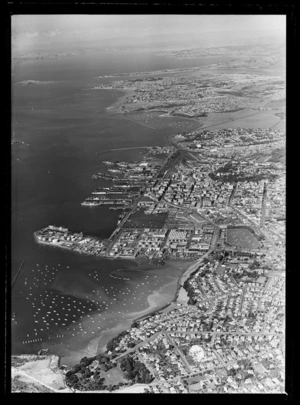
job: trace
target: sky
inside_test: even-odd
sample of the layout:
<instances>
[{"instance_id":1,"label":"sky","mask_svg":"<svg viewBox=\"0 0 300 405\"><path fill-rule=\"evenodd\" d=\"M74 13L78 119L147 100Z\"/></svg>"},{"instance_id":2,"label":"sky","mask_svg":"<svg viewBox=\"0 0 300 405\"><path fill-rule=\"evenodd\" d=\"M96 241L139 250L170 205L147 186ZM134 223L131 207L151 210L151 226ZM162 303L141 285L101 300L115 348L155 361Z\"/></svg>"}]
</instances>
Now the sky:
<instances>
[{"instance_id":1,"label":"sky","mask_svg":"<svg viewBox=\"0 0 300 405\"><path fill-rule=\"evenodd\" d=\"M279 15L13 15L12 20L12 45L13 53L24 53L43 49L62 50L67 50L70 46L83 47L90 46L109 47L113 46L118 47L130 46L145 47L168 46L172 47L189 46L194 47L195 45L204 46L229 44L252 40L263 37L268 37L276 41L285 41L285 15Z\"/></svg>"}]
</instances>

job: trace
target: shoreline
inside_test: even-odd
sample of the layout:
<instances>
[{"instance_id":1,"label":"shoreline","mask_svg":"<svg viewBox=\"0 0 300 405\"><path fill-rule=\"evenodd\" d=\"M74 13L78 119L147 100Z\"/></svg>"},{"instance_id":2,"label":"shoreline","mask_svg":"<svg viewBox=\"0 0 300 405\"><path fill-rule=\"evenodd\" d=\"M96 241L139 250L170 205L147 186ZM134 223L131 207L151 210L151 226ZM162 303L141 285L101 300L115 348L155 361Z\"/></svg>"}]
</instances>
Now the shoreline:
<instances>
[{"instance_id":1,"label":"shoreline","mask_svg":"<svg viewBox=\"0 0 300 405\"><path fill-rule=\"evenodd\" d=\"M93 355L106 352L106 346L109 341L116 337L121 333L131 328L133 323L152 316L172 306L177 303L178 296L181 286L182 288L181 282L184 276L195 270L194 267L199 261L195 262L189 262L188 266L179 277L179 278L161 286L147 297L148 307L142 310L128 314L127 318L112 328L104 332L99 336L92 339L86 346L90 350L97 345L97 351ZM169 299L167 303L157 302L157 298L161 300L163 296L168 294L174 296ZM167 292L163 292L168 286L176 284L176 289L174 293ZM167 267L172 266L172 262L170 261ZM179 262L174 262L177 264L182 264Z\"/></svg>"},{"instance_id":2,"label":"shoreline","mask_svg":"<svg viewBox=\"0 0 300 405\"><path fill-rule=\"evenodd\" d=\"M132 260L128 270L132 270L145 275L152 274L160 278L160 282L152 292L145 291L140 297L144 297L138 307L133 307L127 312L120 316L114 310L104 315L106 320L101 329L96 330L98 325L102 326L102 322L98 324L98 311L95 315L94 331L85 339L83 335L73 339L71 335L67 337L66 344L68 349L62 351L57 343L46 347L50 349L51 354L59 356L61 364L71 367L79 363L83 357L92 357L100 353L104 353L107 351L106 344L122 332L130 329L135 321L152 315L165 309L172 306L177 293L178 284L178 280L191 266L192 262L181 262L170 260L165 263L165 266L159 267L146 264L139 264ZM91 319L87 318L81 321L84 328L90 326ZM116 318L115 322L109 321L114 318ZM37 354L33 350L30 354ZM105 329L107 325L110 329ZM108 326L107 320L110 324Z\"/></svg>"},{"instance_id":3,"label":"shoreline","mask_svg":"<svg viewBox=\"0 0 300 405\"><path fill-rule=\"evenodd\" d=\"M133 94L135 90L131 88L108 88L103 90L116 90L124 93L124 94L119 96L117 100L105 109L108 115L112 116L115 115L122 114L122 108L123 104L122 104L125 100L127 96L129 96Z\"/></svg>"},{"instance_id":4,"label":"shoreline","mask_svg":"<svg viewBox=\"0 0 300 405\"><path fill-rule=\"evenodd\" d=\"M117 326L108 331L103 333L108 333L113 330L118 329L117 333L111 334L110 336L110 340L117 337L121 333L125 331L130 329L135 321L139 321L155 315L155 314L167 309L167 308L177 304L178 299L181 287L183 289L183 284L197 268L201 264L202 260L208 256L212 252L210 250L205 254L198 260L189 264L188 268L180 275L176 282L177 283L174 297L167 303L161 306L155 308L156 304L153 301L153 296L160 294L160 290L162 290L167 286L175 283L175 281L167 284L161 287L156 291L151 294L147 297L147 301L149 305L147 309L136 312L131 314L135 314L134 318L129 318L131 322L128 327ZM109 340L100 347L100 343L98 346L98 350L97 353L103 353L107 350L106 346ZM142 312L147 312L137 317L136 316L138 314Z\"/></svg>"},{"instance_id":5,"label":"shoreline","mask_svg":"<svg viewBox=\"0 0 300 405\"><path fill-rule=\"evenodd\" d=\"M195 271L204 258L208 255L209 251L197 261L181 262L174 260L170 260L166 261L165 266L159 267L154 267L146 263L137 263L133 260L129 269L140 272L149 271L149 272L158 270L162 275L165 271L167 277L174 279L166 282L148 295L146 301L148 305L146 308L126 314L123 319L107 330L100 331L99 335L95 335L82 346L75 345L74 350L71 350L67 356L58 354L54 351L53 355L57 355L61 363L71 366L79 363L80 359L86 356L92 357L100 353L105 353L107 350L107 343L124 331L131 329L133 323L152 316L177 305L179 293L184 281L189 277L191 273ZM179 270L181 274L177 274ZM174 284L176 286L174 292ZM136 263L138 268L136 268Z\"/></svg>"},{"instance_id":6,"label":"shoreline","mask_svg":"<svg viewBox=\"0 0 300 405\"><path fill-rule=\"evenodd\" d=\"M149 317L169 307L176 302L181 285L181 281L184 275L189 273L191 266L195 266L195 262L180 262L171 260L166 262L165 266L158 268L162 273L168 269L174 269L174 280L165 284L152 293L148 295L146 300L148 305L145 309L127 314L123 320L110 329L105 331L89 340L85 346L80 348L79 350L75 347L70 354L70 362L77 361L77 359L86 356L93 356L93 352L101 350L106 351L106 345L111 339L119 335L122 331L130 329L134 321ZM135 91L131 89L116 89L123 92L123 93L113 104L106 109L107 114L111 116L114 109L120 109L119 105L129 94ZM55 247L59 247L67 251L83 255L98 257L100 259L109 259L109 257L102 256L80 251L76 251L65 246L56 246L50 243L37 243L40 245ZM151 265L137 263L132 257L127 260L138 264L139 270L133 265L133 269L138 271L151 270ZM179 267L185 268L182 273L178 274ZM64 355L55 354L59 356L59 361L64 358ZM170 292L170 286L173 286L172 292ZM176 283L175 290L173 289Z\"/></svg>"},{"instance_id":7,"label":"shoreline","mask_svg":"<svg viewBox=\"0 0 300 405\"><path fill-rule=\"evenodd\" d=\"M130 329L135 321L154 315L156 313L173 305L176 300L178 292L179 279L188 271L193 263L188 262L188 266L178 277L175 275L169 277L174 277L173 281L169 281L147 296L147 307L138 311L128 313L123 319L110 329L100 332L98 336L93 337L80 352L87 353L82 355L92 356L107 351L106 346L108 342L126 330ZM170 261L166 263L166 269L178 271L180 268L184 267L184 263ZM142 265L142 269L136 271L150 270L156 270L147 265ZM170 288L173 290L176 284L175 291L171 291ZM162 267L158 270L164 270ZM73 358L72 354L70 358Z\"/></svg>"}]
</instances>

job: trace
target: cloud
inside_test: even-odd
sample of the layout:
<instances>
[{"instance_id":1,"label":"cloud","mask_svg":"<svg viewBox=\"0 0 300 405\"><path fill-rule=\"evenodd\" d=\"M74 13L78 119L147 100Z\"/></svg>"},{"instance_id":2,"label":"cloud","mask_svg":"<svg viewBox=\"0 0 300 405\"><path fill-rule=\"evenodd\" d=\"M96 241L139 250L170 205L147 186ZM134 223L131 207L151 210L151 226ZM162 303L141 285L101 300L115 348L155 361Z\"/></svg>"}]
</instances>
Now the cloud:
<instances>
[{"instance_id":1,"label":"cloud","mask_svg":"<svg viewBox=\"0 0 300 405\"><path fill-rule=\"evenodd\" d=\"M20 34L20 35L27 39L36 38L34 37L39 37L39 32L26 32L22 34Z\"/></svg>"},{"instance_id":2,"label":"cloud","mask_svg":"<svg viewBox=\"0 0 300 405\"><path fill-rule=\"evenodd\" d=\"M61 31L59 30L55 30L48 33L49 38L50 37L55 37L60 35L61 33Z\"/></svg>"},{"instance_id":3,"label":"cloud","mask_svg":"<svg viewBox=\"0 0 300 405\"><path fill-rule=\"evenodd\" d=\"M47 49L47 52L67 52L70 46L82 47L95 46L118 46L135 45L152 46L163 44L178 45L179 42L187 46L201 45L212 46L212 44L227 43L231 42L252 40L253 36L261 35L268 36L275 41L279 38L285 39L285 16L268 15L264 16L246 15L54 15L17 15L12 17L12 42L14 46L14 52L24 53Z\"/></svg>"}]
</instances>

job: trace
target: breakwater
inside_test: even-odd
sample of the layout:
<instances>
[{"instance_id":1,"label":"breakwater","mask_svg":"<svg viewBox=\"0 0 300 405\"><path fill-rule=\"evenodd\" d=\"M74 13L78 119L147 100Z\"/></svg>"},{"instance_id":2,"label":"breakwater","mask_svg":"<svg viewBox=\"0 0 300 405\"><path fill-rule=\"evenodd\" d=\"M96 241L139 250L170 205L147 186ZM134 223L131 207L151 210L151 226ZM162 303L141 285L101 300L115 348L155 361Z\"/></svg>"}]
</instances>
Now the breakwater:
<instances>
[{"instance_id":1,"label":"breakwater","mask_svg":"<svg viewBox=\"0 0 300 405\"><path fill-rule=\"evenodd\" d=\"M12 282L11 286L12 288L15 283L20 273L25 262L25 260L23 260L20 266L19 267L19 268Z\"/></svg>"}]
</instances>

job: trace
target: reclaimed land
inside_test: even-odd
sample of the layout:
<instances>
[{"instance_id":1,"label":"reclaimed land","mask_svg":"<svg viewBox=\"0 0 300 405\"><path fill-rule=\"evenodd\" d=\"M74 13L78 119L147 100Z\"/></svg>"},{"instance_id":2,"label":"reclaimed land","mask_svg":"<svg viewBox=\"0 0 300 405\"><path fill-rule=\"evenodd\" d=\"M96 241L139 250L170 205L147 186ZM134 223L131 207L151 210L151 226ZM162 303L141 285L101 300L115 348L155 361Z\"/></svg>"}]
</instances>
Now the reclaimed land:
<instances>
[{"instance_id":1,"label":"reclaimed land","mask_svg":"<svg viewBox=\"0 0 300 405\"><path fill-rule=\"evenodd\" d=\"M142 210L138 210L132 214L128 219L124 225L123 228L156 228L161 229L163 226L165 222L167 217L167 213L153 214L145 214Z\"/></svg>"}]
</instances>

